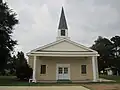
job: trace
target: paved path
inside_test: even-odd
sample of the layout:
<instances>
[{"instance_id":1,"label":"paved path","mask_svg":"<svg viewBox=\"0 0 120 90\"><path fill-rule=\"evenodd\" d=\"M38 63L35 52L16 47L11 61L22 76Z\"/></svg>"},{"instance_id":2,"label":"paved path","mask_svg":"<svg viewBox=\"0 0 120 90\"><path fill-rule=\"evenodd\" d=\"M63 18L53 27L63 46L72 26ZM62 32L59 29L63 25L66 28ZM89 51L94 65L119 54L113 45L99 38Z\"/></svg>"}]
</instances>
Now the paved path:
<instances>
[{"instance_id":1,"label":"paved path","mask_svg":"<svg viewBox=\"0 0 120 90\"><path fill-rule=\"evenodd\" d=\"M32 86L31 87L29 86L21 86L23 87L17 86L0 86L0 90L91 90L81 86Z\"/></svg>"}]
</instances>

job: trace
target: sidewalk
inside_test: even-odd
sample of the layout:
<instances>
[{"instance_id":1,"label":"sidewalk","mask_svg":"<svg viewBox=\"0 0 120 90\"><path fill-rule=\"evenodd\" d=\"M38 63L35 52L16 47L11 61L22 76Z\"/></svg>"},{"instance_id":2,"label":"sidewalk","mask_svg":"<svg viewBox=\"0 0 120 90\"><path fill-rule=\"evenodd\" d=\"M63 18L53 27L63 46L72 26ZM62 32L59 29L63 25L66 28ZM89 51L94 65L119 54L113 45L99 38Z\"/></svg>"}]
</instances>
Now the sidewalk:
<instances>
[{"instance_id":1,"label":"sidewalk","mask_svg":"<svg viewBox=\"0 0 120 90\"><path fill-rule=\"evenodd\" d=\"M89 89L88 89L82 86L20 86L22 87L18 86L2 86L1 85L0 90L91 90Z\"/></svg>"}]
</instances>

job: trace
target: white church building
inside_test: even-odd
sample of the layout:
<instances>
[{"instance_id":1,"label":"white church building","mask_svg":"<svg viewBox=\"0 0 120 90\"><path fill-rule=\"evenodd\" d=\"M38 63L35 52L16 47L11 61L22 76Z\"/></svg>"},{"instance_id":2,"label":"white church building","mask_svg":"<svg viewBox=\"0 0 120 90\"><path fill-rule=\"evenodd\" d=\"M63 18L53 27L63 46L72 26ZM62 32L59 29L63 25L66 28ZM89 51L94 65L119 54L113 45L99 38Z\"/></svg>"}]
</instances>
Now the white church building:
<instances>
[{"instance_id":1,"label":"white church building","mask_svg":"<svg viewBox=\"0 0 120 90\"><path fill-rule=\"evenodd\" d=\"M36 48L27 53L28 58L28 62L31 67L32 67L33 71L32 81L35 82L57 82L60 80L69 80L73 82L79 82L84 81L97 82L99 78L98 73L98 65L97 60L98 52L95 51L85 46L75 42L76 41L72 41L68 35L69 31L66 20L63 8L62 7L61 15L58 28L58 36L56 37L56 41L53 41L53 42L43 46L43 47Z\"/></svg>"}]
</instances>

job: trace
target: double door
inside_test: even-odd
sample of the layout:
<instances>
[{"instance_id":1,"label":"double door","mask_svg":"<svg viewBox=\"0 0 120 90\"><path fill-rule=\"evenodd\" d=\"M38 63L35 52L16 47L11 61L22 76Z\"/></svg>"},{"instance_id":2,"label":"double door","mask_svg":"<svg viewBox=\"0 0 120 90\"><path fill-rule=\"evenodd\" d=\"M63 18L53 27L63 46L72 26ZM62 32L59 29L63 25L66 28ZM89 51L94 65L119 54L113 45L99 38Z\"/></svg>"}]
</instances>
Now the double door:
<instances>
[{"instance_id":1,"label":"double door","mask_svg":"<svg viewBox=\"0 0 120 90\"><path fill-rule=\"evenodd\" d=\"M57 73L58 80L66 80L70 79L70 66L67 64L63 64L61 65L62 64L58 65L57 70L59 71L57 72L58 74Z\"/></svg>"}]
</instances>

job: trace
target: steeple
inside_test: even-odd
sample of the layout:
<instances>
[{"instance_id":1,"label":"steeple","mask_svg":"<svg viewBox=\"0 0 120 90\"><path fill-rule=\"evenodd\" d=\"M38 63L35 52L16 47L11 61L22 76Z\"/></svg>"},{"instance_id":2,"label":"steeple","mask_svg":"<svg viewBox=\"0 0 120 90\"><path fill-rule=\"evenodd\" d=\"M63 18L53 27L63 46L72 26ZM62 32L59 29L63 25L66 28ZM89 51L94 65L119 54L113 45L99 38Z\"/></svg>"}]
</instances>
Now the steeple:
<instances>
[{"instance_id":1,"label":"steeple","mask_svg":"<svg viewBox=\"0 0 120 90\"><path fill-rule=\"evenodd\" d=\"M65 38L63 39L69 39L68 34L68 29L66 20L63 7L62 7L60 19L58 29L58 33L57 40Z\"/></svg>"},{"instance_id":2,"label":"steeple","mask_svg":"<svg viewBox=\"0 0 120 90\"><path fill-rule=\"evenodd\" d=\"M68 29L65 16L63 6L62 8L61 15L59 25L58 29Z\"/></svg>"}]
</instances>

